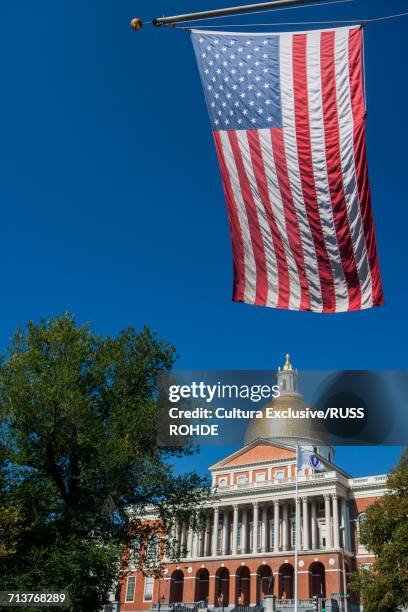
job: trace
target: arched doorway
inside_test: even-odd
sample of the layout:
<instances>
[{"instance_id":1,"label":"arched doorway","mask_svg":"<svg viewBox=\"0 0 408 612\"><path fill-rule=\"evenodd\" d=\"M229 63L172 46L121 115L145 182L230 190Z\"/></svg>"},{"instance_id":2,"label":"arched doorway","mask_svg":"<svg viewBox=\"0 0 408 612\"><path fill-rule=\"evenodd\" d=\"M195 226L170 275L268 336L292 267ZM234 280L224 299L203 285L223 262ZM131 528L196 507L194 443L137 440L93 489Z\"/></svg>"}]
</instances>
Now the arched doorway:
<instances>
[{"instance_id":1,"label":"arched doorway","mask_svg":"<svg viewBox=\"0 0 408 612\"><path fill-rule=\"evenodd\" d=\"M171 574L169 603L179 603L183 601L184 573L180 570L176 570Z\"/></svg>"},{"instance_id":2,"label":"arched doorway","mask_svg":"<svg viewBox=\"0 0 408 612\"><path fill-rule=\"evenodd\" d=\"M279 599L293 599L294 595L294 569L292 565L288 564L283 564L279 570Z\"/></svg>"},{"instance_id":3,"label":"arched doorway","mask_svg":"<svg viewBox=\"0 0 408 612\"><path fill-rule=\"evenodd\" d=\"M215 577L215 599L214 603L215 607L224 607L229 605L229 581L230 577L228 569L224 567L217 569Z\"/></svg>"},{"instance_id":4,"label":"arched doorway","mask_svg":"<svg viewBox=\"0 0 408 612\"><path fill-rule=\"evenodd\" d=\"M250 605L250 571L248 567L244 566L240 566L236 572L236 592L235 597L237 605Z\"/></svg>"},{"instance_id":5,"label":"arched doorway","mask_svg":"<svg viewBox=\"0 0 408 612\"><path fill-rule=\"evenodd\" d=\"M310 597L317 595L326 595L325 574L325 570L324 565L320 562L314 562L310 565L309 572L309 587Z\"/></svg>"},{"instance_id":6,"label":"arched doorway","mask_svg":"<svg viewBox=\"0 0 408 612\"><path fill-rule=\"evenodd\" d=\"M264 597L270 593L271 583L271 576L273 579L273 574L271 568L267 565L263 565L258 568L257 576L258 574L257 587L257 603L260 604Z\"/></svg>"},{"instance_id":7,"label":"arched doorway","mask_svg":"<svg viewBox=\"0 0 408 612\"><path fill-rule=\"evenodd\" d=\"M207 569L202 568L196 573L195 588L194 602L203 602L207 605L208 604L209 586L209 573Z\"/></svg>"}]
</instances>

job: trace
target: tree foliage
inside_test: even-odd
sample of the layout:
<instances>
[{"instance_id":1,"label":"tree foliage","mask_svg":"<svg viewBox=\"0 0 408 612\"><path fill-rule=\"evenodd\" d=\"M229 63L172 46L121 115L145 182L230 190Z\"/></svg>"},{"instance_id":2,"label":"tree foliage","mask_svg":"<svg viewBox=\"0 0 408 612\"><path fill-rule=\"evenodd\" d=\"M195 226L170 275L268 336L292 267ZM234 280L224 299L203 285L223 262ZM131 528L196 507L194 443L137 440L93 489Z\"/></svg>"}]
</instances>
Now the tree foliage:
<instances>
[{"instance_id":1,"label":"tree foliage","mask_svg":"<svg viewBox=\"0 0 408 612\"><path fill-rule=\"evenodd\" d=\"M17 330L0 368L0 589L69 590L75 611L91 612L100 609L117 574L120 552L131 537L151 538L142 522L143 508L151 504L155 506L158 524L166 531L173 516L193 511L207 495L206 482L193 473L177 476L172 469L172 458L195 451L184 448L159 448L156 443L157 403L157 375L171 370L175 360L175 349L145 327L139 334L131 327L114 338L97 337L88 326L78 326L72 316L64 315L39 323L29 322L25 328Z\"/></svg>"},{"instance_id":2,"label":"tree foliage","mask_svg":"<svg viewBox=\"0 0 408 612\"><path fill-rule=\"evenodd\" d=\"M362 544L376 556L376 560L372 567L362 569L357 577L354 585L360 592L364 606L364 610L368 612L392 612L408 605L408 449L405 450L397 467L389 473L387 483L388 493L367 509L367 517L361 527L360 536Z\"/></svg>"}]
</instances>

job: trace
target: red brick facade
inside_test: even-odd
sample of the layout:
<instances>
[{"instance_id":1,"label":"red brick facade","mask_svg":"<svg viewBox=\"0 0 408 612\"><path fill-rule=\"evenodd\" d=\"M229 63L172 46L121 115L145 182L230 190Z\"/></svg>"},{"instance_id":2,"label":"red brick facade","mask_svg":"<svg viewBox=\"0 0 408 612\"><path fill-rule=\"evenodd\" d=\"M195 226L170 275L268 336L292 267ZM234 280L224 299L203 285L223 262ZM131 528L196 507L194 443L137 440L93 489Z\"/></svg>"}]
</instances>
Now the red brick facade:
<instances>
[{"instance_id":1,"label":"red brick facade","mask_svg":"<svg viewBox=\"0 0 408 612\"><path fill-rule=\"evenodd\" d=\"M180 602L189 603L205 601L211 606L244 604L253 605L261 602L265 594L269 592L271 573L274 578L274 595L279 599L292 599L294 595L294 576L295 558L293 540L295 455L292 448L270 443L254 443L211 467L214 486L217 490L216 501L209 506L206 531L196 535L180 524L177 534L189 549L186 556L178 562L164 562L164 573L162 579L147 578L130 567L121 589L121 611L147 610L159 601L163 604ZM329 597L333 594L346 592L348 576L358 563L371 563L373 556L359 545L358 525L367 507L384 494L385 480L383 476L353 479L334 465L325 461L326 472L314 475L307 468L299 477L299 520L298 599L310 599L313 595L323 593Z\"/></svg>"}]
</instances>

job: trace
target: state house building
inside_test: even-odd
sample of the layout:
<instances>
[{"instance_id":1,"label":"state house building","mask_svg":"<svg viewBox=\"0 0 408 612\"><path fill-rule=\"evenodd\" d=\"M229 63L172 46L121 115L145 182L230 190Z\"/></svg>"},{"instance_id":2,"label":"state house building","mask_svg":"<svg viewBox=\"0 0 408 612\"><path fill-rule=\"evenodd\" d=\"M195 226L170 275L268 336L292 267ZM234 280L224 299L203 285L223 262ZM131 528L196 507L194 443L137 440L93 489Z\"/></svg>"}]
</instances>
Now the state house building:
<instances>
[{"instance_id":1,"label":"state house building","mask_svg":"<svg viewBox=\"0 0 408 612\"><path fill-rule=\"evenodd\" d=\"M287 421L270 432L270 419L254 419L247 428L244 447L209 467L216 496L206 507L202 530L194 532L187 524L175 523L174 532L186 554L178 563L164 561L164 576L159 579L136 572L132 566L122 584L120 610L125 611L142 610L177 603L205 602L208 607L229 607L260 604L272 586L278 609L290 609L294 595L295 535L295 495L296 443L317 453L326 468L326 472L314 473L307 468L298 474L299 523L298 580L299 598L305 606L299 609L311 609L310 600L315 595L323 595L333 600L333 610L359 610L358 606L334 594L347 594L349 575L360 565L372 563L374 557L359 543L359 526L364 519L366 508L385 493L386 475L353 478L334 463L334 450L325 440L325 434L312 419ZM278 409L291 408L306 409L306 404L298 388L298 373L292 366L287 355L286 364L276 372L281 394L268 405Z\"/></svg>"}]
</instances>

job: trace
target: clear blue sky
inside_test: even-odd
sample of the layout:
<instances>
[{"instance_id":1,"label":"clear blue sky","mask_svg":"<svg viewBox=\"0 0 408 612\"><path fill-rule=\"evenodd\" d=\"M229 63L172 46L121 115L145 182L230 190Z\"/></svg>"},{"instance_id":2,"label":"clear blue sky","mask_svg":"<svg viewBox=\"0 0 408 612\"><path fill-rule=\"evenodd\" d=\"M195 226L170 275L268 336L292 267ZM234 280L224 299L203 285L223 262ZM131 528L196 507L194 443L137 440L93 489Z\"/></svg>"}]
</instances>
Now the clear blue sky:
<instances>
[{"instance_id":1,"label":"clear blue sky","mask_svg":"<svg viewBox=\"0 0 408 612\"><path fill-rule=\"evenodd\" d=\"M17 324L70 310L101 334L114 334L127 325L149 325L177 346L183 369L274 369L288 350L299 369L408 368L406 311L408 252L406 245L408 210L406 205L407 81L405 74L408 45L408 18L367 26L365 35L367 74L369 164L386 306L377 310L337 315L284 312L232 303L230 242L222 190L206 110L188 34L182 31L158 30L148 26L136 34L127 26L132 16L146 17L222 6L229 0L150 0L145 2L102 0L23 0L0 3L0 41L2 93L0 99L1 130L0 151L2 318L0 346L3 350ZM352 3L277 12L273 15L245 16L245 22L341 19L376 16L408 10L405 0L356 0ZM338 463L355 474L383 472L396 461L399 449L338 450ZM195 465L202 466L216 459L206 457Z\"/></svg>"}]
</instances>

